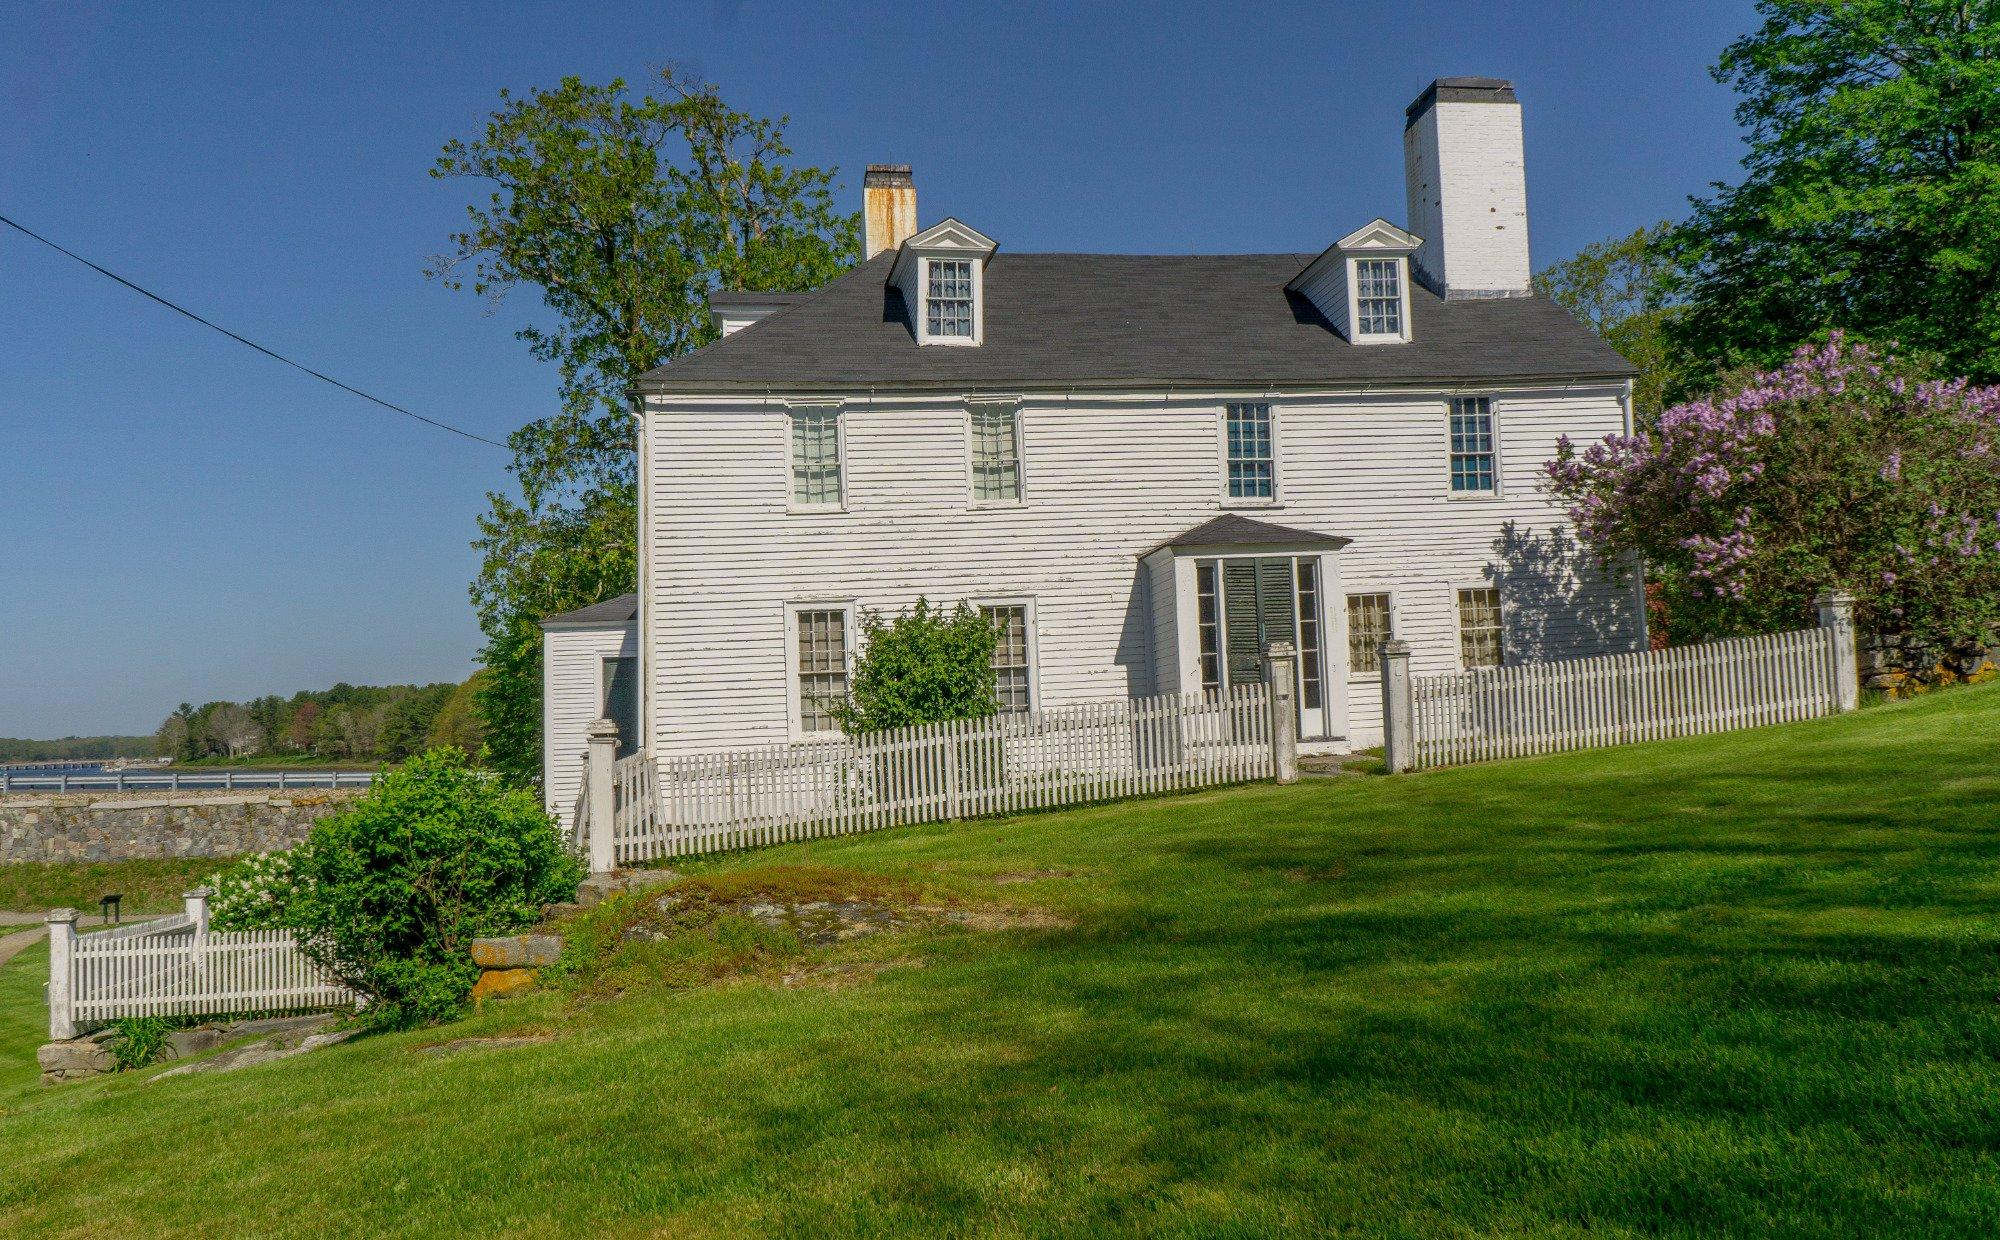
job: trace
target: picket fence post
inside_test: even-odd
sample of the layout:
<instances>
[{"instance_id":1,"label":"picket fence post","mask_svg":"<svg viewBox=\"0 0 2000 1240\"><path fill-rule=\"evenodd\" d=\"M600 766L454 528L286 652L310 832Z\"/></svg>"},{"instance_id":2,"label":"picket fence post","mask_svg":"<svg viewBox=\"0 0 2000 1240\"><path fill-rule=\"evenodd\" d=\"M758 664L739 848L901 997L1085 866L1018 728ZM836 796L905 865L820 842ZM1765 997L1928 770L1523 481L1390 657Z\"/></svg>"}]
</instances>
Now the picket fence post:
<instances>
[{"instance_id":1,"label":"picket fence post","mask_svg":"<svg viewBox=\"0 0 2000 1240\"><path fill-rule=\"evenodd\" d=\"M50 972L47 992L50 1038L53 1042L73 1039L77 1032L74 1011L74 996L72 992L78 911L72 908L59 908L48 913L46 918L50 942Z\"/></svg>"},{"instance_id":2,"label":"picket fence post","mask_svg":"<svg viewBox=\"0 0 2000 1240\"><path fill-rule=\"evenodd\" d=\"M207 974L209 939L209 902L214 893L213 889L203 886L184 893L184 909L192 924L192 936L190 952L193 976L197 979L197 987Z\"/></svg>"},{"instance_id":3,"label":"picket fence post","mask_svg":"<svg viewBox=\"0 0 2000 1240\"><path fill-rule=\"evenodd\" d=\"M1382 643L1379 649L1383 711L1385 763L1388 774L1406 773L1415 766L1416 748L1410 667L1411 647L1402 639L1390 639Z\"/></svg>"},{"instance_id":4,"label":"picket fence post","mask_svg":"<svg viewBox=\"0 0 2000 1240\"><path fill-rule=\"evenodd\" d=\"M1848 592L1835 590L1822 593L1814 600L1818 610L1820 627L1830 631L1834 650L1832 675L1836 710L1842 714L1859 709L1859 666L1855 617L1856 597Z\"/></svg>"},{"instance_id":5,"label":"picket fence post","mask_svg":"<svg viewBox=\"0 0 2000 1240\"><path fill-rule=\"evenodd\" d=\"M1280 640L1268 643L1265 652L1266 681L1269 689L1270 733L1273 778L1277 784L1291 784L1299 779L1296 689L1297 678L1296 649L1291 643Z\"/></svg>"},{"instance_id":6,"label":"picket fence post","mask_svg":"<svg viewBox=\"0 0 2000 1240\"><path fill-rule=\"evenodd\" d=\"M606 874L616 869L614 834L615 802L613 776L618 740L618 725L609 718L600 718L588 725L585 732L588 748L588 861L591 874Z\"/></svg>"}]
</instances>

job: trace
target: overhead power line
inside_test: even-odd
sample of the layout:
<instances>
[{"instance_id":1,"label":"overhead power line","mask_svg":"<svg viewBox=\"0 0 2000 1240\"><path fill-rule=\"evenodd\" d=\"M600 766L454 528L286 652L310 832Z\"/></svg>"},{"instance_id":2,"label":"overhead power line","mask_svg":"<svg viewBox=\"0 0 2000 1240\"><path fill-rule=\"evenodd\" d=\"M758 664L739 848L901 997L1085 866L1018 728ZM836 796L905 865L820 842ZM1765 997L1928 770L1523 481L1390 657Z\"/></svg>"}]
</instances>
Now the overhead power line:
<instances>
[{"instance_id":1,"label":"overhead power line","mask_svg":"<svg viewBox=\"0 0 2000 1240\"><path fill-rule=\"evenodd\" d=\"M354 387L223 327L180 305L44 237L1 213L0 223L5 225L145 297L169 309L256 351L357 397L409 418L464 438L506 450L507 445L418 413Z\"/></svg>"}]
</instances>

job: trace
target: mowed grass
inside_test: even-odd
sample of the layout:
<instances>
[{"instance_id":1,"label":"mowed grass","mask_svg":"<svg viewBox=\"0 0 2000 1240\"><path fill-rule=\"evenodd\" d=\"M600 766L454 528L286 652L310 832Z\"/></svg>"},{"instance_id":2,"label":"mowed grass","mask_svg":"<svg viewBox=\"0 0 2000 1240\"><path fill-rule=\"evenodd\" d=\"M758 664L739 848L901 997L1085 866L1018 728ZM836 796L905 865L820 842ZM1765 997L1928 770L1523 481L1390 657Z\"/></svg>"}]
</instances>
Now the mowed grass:
<instances>
[{"instance_id":1,"label":"mowed grass","mask_svg":"<svg viewBox=\"0 0 2000 1240\"><path fill-rule=\"evenodd\" d=\"M841 949L912 962L842 990L744 980L572 1005L548 995L497 1005L459 1026L376 1038L232 1075L153 1081L149 1072L41 1091L19 1047L0 1049L0 1233L11 1236L296 1235L808 1235L1995 1236L2000 1223L2000 692L1986 687L1789 728L1425 775L1268 786L790 847L716 867L804 861L932 882L1052 870L1067 875L992 886L993 899L1061 912L1073 929L937 931ZM33 1032L40 948L0 972L0 1038ZM454 1038L552 1034L528 1045L435 1052Z\"/></svg>"}]
</instances>

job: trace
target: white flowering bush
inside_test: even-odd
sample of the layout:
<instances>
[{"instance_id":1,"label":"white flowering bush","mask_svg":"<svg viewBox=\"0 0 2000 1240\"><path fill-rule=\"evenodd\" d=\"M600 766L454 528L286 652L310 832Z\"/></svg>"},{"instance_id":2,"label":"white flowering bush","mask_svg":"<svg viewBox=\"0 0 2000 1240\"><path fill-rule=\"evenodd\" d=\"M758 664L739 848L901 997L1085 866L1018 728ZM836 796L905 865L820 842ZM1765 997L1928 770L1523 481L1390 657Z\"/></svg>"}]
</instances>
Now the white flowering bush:
<instances>
[{"instance_id":1,"label":"white flowering bush","mask_svg":"<svg viewBox=\"0 0 2000 1240\"><path fill-rule=\"evenodd\" d=\"M298 888L290 852L275 852L244 857L232 866L210 877L207 884L214 892L210 902L210 924L219 931L242 931L277 929L286 926L285 913Z\"/></svg>"}]
</instances>

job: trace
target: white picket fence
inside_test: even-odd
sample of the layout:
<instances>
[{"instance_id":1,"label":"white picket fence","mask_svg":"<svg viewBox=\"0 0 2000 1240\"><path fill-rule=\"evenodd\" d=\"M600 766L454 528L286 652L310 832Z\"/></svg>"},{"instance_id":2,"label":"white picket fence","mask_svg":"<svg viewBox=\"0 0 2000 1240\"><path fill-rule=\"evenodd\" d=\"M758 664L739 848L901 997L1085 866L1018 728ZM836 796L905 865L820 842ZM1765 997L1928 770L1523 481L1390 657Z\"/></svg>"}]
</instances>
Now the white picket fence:
<instances>
[{"instance_id":1,"label":"white picket fence","mask_svg":"<svg viewBox=\"0 0 2000 1240\"><path fill-rule=\"evenodd\" d=\"M854 833L899 825L1000 814L1268 778L1273 774L1272 718L1268 688L1251 684L1222 695L1167 695L895 729L827 742L775 746L744 752L652 760L644 753L619 760L613 767L613 849L618 864ZM588 796L579 804L578 839L588 839Z\"/></svg>"},{"instance_id":2,"label":"white picket fence","mask_svg":"<svg viewBox=\"0 0 2000 1240\"><path fill-rule=\"evenodd\" d=\"M300 951L290 931L213 932L207 928L205 903L191 897L189 913L101 933L76 935L74 911L60 910L51 916L50 982L47 990L51 1037L58 1040L123 1017L267 1013L351 1007L358 1001L355 992L325 977Z\"/></svg>"},{"instance_id":3,"label":"white picket fence","mask_svg":"<svg viewBox=\"0 0 2000 1240\"><path fill-rule=\"evenodd\" d=\"M1435 767L1709 733L1820 716L1841 709L1839 641L1852 639L1834 627L1818 628L1659 650L1410 678L1415 766Z\"/></svg>"}]
</instances>

